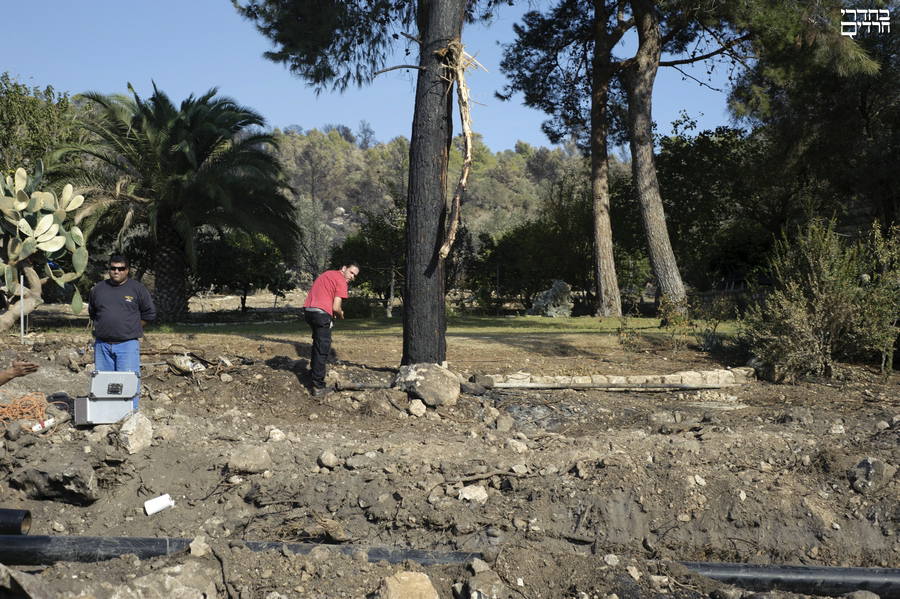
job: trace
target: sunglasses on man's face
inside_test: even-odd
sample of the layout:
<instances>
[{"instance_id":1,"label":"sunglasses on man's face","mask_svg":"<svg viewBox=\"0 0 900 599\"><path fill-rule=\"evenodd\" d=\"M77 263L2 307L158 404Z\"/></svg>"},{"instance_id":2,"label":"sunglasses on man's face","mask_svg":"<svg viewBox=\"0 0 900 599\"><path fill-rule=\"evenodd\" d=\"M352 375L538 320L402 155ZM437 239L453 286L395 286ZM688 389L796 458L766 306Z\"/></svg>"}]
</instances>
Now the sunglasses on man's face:
<instances>
[{"instance_id":1,"label":"sunglasses on man's face","mask_svg":"<svg viewBox=\"0 0 900 599\"><path fill-rule=\"evenodd\" d=\"M111 271L124 271L128 270L128 267L120 266L122 267L114 266L110 266L109 269Z\"/></svg>"}]
</instances>

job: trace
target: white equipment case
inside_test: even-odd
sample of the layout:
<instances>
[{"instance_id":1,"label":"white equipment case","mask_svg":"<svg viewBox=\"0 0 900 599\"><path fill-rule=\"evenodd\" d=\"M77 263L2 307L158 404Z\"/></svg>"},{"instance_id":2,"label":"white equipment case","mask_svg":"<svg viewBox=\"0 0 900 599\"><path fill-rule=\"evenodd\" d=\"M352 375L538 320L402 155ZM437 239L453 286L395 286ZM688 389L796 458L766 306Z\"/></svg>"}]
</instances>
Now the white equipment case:
<instances>
[{"instance_id":1,"label":"white equipment case","mask_svg":"<svg viewBox=\"0 0 900 599\"><path fill-rule=\"evenodd\" d=\"M133 372L91 371L90 376L90 385L88 397L76 397L74 405L74 420L76 425L95 424L108 424L118 422L130 414L133 410L133 398L137 394L139 382L138 375Z\"/></svg>"}]
</instances>

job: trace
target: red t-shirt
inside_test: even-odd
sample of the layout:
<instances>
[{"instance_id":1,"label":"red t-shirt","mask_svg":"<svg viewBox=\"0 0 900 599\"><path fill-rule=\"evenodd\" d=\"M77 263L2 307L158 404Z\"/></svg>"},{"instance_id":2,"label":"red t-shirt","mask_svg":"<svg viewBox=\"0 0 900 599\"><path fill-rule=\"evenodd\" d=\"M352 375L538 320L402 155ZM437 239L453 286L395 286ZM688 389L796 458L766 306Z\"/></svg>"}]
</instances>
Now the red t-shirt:
<instances>
[{"instance_id":1,"label":"red t-shirt","mask_svg":"<svg viewBox=\"0 0 900 599\"><path fill-rule=\"evenodd\" d=\"M334 298L337 297L344 299L348 299L348 285L346 280L340 270L330 270L326 271L315 280L305 301L304 308L311 307L323 310L333 317L333 308Z\"/></svg>"}]
</instances>

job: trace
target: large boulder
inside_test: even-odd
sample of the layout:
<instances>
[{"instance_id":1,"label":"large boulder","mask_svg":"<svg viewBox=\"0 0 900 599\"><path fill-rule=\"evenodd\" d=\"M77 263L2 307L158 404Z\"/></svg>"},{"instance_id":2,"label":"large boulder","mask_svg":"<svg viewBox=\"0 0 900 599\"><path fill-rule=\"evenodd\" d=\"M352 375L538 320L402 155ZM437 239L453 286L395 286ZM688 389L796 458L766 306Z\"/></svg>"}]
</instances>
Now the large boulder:
<instances>
[{"instance_id":1,"label":"large boulder","mask_svg":"<svg viewBox=\"0 0 900 599\"><path fill-rule=\"evenodd\" d=\"M48 499L57 500L78 505L88 505L99 499L99 485L92 467L86 460L82 459L77 461L65 463L43 463L17 471L11 476L10 480L13 485L25 491L26 495L32 499Z\"/></svg>"},{"instance_id":2,"label":"large boulder","mask_svg":"<svg viewBox=\"0 0 900 599\"><path fill-rule=\"evenodd\" d=\"M429 407L446 406L453 406L457 404L460 393L460 381L458 376L449 370L435 364L415 364L401 367L394 381L393 386L420 400Z\"/></svg>"},{"instance_id":3,"label":"large boulder","mask_svg":"<svg viewBox=\"0 0 900 599\"><path fill-rule=\"evenodd\" d=\"M538 315L550 317L570 317L574 306L571 296L571 291L569 285L561 280L554 280L551 288L540 293L534 300L533 305L526 313L530 315Z\"/></svg>"},{"instance_id":4,"label":"large boulder","mask_svg":"<svg viewBox=\"0 0 900 599\"><path fill-rule=\"evenodd\" d=\"M383 579L377 594L378 599L438 599L439 595L431 582L430 578L424 572L402 571Z\"/></svg>"},{"instance_id":5,"label":"large boulder","mask_svg":"<svg viewBox=\"0 0 900 599\"><path fill-rule=\"evenodd\" d=\"M145 416L139 412L135 412L126 418L122 425L119 433L122 444L129 454L135 454L144 450L151 446L153 437L153 429L151 421Z\"/></svg>"}]
</instances>

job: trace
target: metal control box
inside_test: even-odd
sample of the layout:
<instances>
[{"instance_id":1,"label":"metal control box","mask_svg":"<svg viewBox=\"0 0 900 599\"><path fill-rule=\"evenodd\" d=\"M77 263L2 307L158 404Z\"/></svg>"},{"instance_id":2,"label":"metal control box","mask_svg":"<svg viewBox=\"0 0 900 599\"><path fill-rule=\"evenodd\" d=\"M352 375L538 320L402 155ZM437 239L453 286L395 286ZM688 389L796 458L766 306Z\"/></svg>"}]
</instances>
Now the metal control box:
<instances>
[{"instance_id":1,"label":"metal control box","mask_svg":"<svg viewBox=\"0 0 900 599\"><path fill-rule=\"evenodd\" d=\"M91 424L106 424L118 422L130 414L133 410L133 398L138 393L139 380L138 375L132 372L94 371L90 373L90 385L87 397L76 397L74 405L74 420L76 425Z\"/></svg>"}]
</instances>

